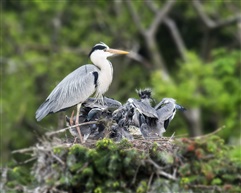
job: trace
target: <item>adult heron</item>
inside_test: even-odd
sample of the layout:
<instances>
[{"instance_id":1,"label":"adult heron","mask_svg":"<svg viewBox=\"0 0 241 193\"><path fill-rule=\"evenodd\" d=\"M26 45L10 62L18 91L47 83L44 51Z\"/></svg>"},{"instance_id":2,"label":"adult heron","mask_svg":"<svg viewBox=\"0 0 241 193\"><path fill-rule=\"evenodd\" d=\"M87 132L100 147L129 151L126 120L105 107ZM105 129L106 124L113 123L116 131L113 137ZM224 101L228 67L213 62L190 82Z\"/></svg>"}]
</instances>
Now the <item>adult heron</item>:
<instances>
[{"instance_id":1,"label":"adult heron","mask_svg":"<svg viewBox=\"0 0 241 193\"><path fill-rule=\"evenodd\" d=\"M111 62L107 58L116 54L128 54L127 51L112 49L105 44L101 42L94 46L89 54L89 56L93 64L87 64L80 67L65 77L54 89L47 98L41 105L36 112L36 117L37 121L39 121L49 114L58 112L66 109L73 106L77 105L77 115L76 124L80 124L78 119L79 115L79 111L82 103L92 95L95 94L95 98L102 98L104 93L108 90L113 78L113 68ZM78 132L80 135L80 141L82 139L78 126L77 128Z\"/></svg>"}]
</instances>

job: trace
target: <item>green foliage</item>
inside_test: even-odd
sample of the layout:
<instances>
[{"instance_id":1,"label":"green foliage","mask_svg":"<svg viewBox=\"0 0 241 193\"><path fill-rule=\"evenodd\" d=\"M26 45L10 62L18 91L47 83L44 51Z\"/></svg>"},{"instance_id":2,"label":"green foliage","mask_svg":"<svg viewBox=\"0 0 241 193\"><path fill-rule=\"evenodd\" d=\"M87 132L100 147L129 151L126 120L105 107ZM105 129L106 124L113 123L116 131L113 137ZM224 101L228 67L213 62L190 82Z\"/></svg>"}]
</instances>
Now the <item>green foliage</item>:
<instances>
[{"instance_id":1,"label":"green foliage","mask_svg":"<svg viewBox=\"0 0 241 193\"><path fill-rule=\"evenodd\" d=\"M183 146L183 150L182 155L184 159L188 159L188 162L180 165L179 172L181 179L180 183L188 187L194 187L198 184L205 185L209 185L224 186L227 184L233 184L239 177L239 173L241 169L241 164L240 160L234 160L231 158L229 156L230 147L224 145L224 141L215 135L210 137L197 139L195 140L183 139L177 144ZM237 187L233 186L233 191L238 191Z\"/></svg>"},{"instance_id":2,"label":"green foliage","mask_svg":"<svg viewBox=\"0 0 241 193\"><path fill-rule=\"evenodd\" d=\"M148 148L144 151L141 145L143 141L129 142L125 140L119 143L115 143L107 138L96 142L96 147L91 149L82 145L76 144L69 148L59 146L51 151L45 153L42 151L36 152L37 158L30 172L30 170L22 166L16 166L8 169L5 190L12 192L33 191L37 189L43 192L46 188L50 191L62 191L73 192L77 191L88 192L136 192L140 193L151 192L173 192L192 191L196 192L200 191L204 188L216 192L221 192L226 190L235 191L240 191L240 182L239 175L241 171L241 164L240 160L232 160L228 155L231 147L224 145L224 140L216 136L211 136L193 140L185 138L176 140L175 143L166 142L165 146L172 146L168 150L162 147L159 142L144 144ZM176 176L176 181L168 177L165 175ZM44 156L46 161L42 162L40 158Z\"/></svg>"},{"instance_id":3,"label":"green foliage","mask_svg":"<svg viewBox=\"0 0 241 193\"><path fill-rule=\"evenodd\" d=\"M203 120L212 121L210 116L219 118L220 120L217 126L218 127L225 125L226 126L221 133L222 137L226 138L232 134L239 134L239 122L237 121L239 118L238 111L234 110L238 107L241 101L240 96L241 88L238 80L240 75L238 72L240 64L240 55L239 51L229 51L225 49L218 49L212 52L212 61L207 63L202 62L200 58L195 54L191 52L187 54L187 62L179 62L179 69L175 79L173 82L166 82L161 79L159 72L154 72L152 78L152 85L157 98L166 97L174 97L179 103L188 108L195 106L201 108L204 115ZM217 128L208 128L211 130Z\"/></svg>"}]
</instances>

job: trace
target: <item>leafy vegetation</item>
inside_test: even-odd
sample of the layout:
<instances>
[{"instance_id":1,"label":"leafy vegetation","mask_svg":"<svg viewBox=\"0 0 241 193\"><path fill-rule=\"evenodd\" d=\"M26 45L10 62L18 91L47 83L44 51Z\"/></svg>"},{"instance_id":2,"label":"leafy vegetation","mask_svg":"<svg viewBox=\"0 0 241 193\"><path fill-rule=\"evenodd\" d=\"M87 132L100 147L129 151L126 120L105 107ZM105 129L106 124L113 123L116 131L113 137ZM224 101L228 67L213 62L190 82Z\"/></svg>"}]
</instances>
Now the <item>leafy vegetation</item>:
<instances>
[{"instance_id":1,"label":"leafy vegetation","mask_svg":"<svg viewBox=\"0 0 241 193\"><path fill-rule=\"evenodd\" d=\"M160 77L160 73L154 71L152 78L152 86L157 99L162 96L171 96L177 99L179 103L184 105L185 107L189 108L191 103L194 106L201 106L201 110L204 112L203 121L205 128L211 125L214 128L218 128L225 125L225 128L221 131L220 135L225 139L229 138L229 134L240 135L240 124L238 114L236 110L241 102L240 94L241 90L240 83L237 78L239 76L240 60L240 51L233 51L229 52L225 49L215 50L211 56L213 61L207 63L203 63L196 54L191 52L187 56L187 62L179 62L179 71L175 78L175 80L166 87L162 87L158 85L166 85L165 81ZM185 129L186 125L182 124L184 128L179 127L178 130ZM220 121L215 123L215 119L220 119ZM208 111L210 114L204 114ZM206 131L212 131L212 128Z\"/></svg>"},{"instance_id":2,"label":"leafy vegetation","mask_svg":"<svg viewBox=\"0 0 241 193\"><path fill-rule=\"evenodd\" d=\"M224 145L224 140L214 135L193 139L183 138L174 140L170 138L163 138L153 143L149 141L141 140L135 140L131 142L124 140L119 143L115 143L109 139L103 139L91 145L87 144L84 146L75 144L70 147L65 144L61 144L45 141L30 150L35 161L30 170L23 166L13 166L7 170L5 189L8 192L30 192L36 190L43 192L75 192L79 191L84 192L136 192L140 193L149 192L180 192L189 190L195 192L205 192L209 191L216 192L239 192L241 180L241 163L239 159L233 159L229 157L230 147Z\"/></svg>"}]
</instances>

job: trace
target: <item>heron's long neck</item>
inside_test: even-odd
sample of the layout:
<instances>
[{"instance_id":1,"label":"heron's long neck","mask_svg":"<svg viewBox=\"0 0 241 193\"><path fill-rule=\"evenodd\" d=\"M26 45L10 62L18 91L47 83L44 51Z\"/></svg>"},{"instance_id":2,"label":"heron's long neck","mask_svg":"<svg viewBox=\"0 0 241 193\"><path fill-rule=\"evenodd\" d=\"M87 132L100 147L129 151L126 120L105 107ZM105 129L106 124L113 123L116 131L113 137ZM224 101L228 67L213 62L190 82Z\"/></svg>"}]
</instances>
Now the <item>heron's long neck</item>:
<instances>
[{"instance_id":1,"label":"heron's long neck","mask_svg":"<svg viewBox=\"0 0 241 193\"><path fill-rule=\"evenodd\" d=\"M94 64L100 68L98 79L97 93L97 97L99 95L103 95L108 89L112 81L113 77L113 68L111 62L106 59L104 60L98 61Z\"/></svg>"}]
</instances>

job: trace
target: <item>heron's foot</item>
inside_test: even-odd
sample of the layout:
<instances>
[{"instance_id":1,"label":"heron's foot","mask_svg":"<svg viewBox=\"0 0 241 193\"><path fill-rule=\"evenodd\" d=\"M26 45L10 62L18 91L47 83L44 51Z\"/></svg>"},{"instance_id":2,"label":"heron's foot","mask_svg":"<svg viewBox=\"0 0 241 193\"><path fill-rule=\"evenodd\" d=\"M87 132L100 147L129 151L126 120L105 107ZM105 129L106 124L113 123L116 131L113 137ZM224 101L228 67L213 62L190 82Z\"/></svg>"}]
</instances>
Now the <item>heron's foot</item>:
<instances>
[{"instance_id":1,"label":"heron's foot","mask_svg":"<svg viewBox=\"0 0 241 193\"><path fill-rule=\"evenodd\" d=\"M106 106L105 99L104 101L104 96L96 96L96 98L95 102L100 105L104 107Z\"/></svg>"}]
</instances>

